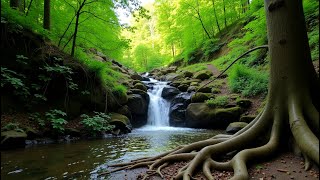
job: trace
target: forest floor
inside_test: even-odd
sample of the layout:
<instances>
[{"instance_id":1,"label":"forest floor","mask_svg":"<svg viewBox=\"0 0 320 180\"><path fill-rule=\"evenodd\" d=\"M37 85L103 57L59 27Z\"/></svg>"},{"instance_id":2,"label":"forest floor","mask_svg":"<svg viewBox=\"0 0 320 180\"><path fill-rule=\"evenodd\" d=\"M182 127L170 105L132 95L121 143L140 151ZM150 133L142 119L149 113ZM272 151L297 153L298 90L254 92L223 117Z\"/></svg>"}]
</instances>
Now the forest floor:
<instances>
[{"instance_id":1,"label":"forest floor","mask_svg":"<svg viewBox=\"0 0 320 180\"><path fill-rule=\"evenodd\" d=\"M248 171L250 176L251 180L310 180L319 180L319 167L313 165L311 169L307 171L304 170L304 162L303 158L295 155L291 152L282 152L270 159L264 162L258 163L254 163L250 166ZM110 176L111 179L118 179L131 180L142 179L144 173L146 172L147 168L139 168L131 170L125 170L118 172L112 173ZM150 180L163 180L161 179L169 180L172 176L176 175L178 170L185 165L186 162L181 162L172 164L162 170L161 172L164 176L164 179L159 176L153 176L148 179ZM218 180L226 180L232 178L233 172L224 172L213 172L212 175ZM194 178L199 180L206 179L203 174L198 173Z\"/></svg>"}]
</instances>

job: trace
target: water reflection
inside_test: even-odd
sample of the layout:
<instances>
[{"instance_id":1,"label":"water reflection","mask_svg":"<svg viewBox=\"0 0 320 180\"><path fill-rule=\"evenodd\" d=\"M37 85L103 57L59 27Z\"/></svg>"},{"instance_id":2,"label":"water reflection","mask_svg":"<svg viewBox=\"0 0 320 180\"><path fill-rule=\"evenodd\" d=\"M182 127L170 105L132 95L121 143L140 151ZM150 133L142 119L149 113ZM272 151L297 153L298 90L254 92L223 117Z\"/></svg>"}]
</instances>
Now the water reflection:
<instances>
[{"instance_id":1,"label":"water reflection","mask_svg":"<svg viewBox=\"0 0 320 180\"><path fill-rule=\"evenodd\" d=\"M97 172L104 170L108 164L120 162L124 162L141 157L148 156L152 156L173 148L180 144L184 144L211 137L218 132L214 131L186 129L166 130L153 131L140 129L141 130L135 130L130 134L119 137L108 136L104 139L87 141L79 141L74 143L64 144L56 144L37 146L27 148L1 152L1 178L6 180L15 179L88 179L97 179ZM104 178L108 179L108 177L102 177Z\"/></svg>"}]
</instances>

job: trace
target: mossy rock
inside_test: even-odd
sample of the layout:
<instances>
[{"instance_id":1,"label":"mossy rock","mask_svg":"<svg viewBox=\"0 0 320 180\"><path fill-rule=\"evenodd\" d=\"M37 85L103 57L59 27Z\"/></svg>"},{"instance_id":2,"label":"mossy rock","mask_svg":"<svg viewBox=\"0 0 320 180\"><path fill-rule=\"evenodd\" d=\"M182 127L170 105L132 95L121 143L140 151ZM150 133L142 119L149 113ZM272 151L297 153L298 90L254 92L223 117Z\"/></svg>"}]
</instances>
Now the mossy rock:
<instances>
[{"instance_id":1,"label":"mossy rock","mask_svg":"<svg viewBox=\"0 0 320 180\"><path fill-rule=\"evenodd\" d=\"M216 88L212 88L211 91L211 93L216 94L220 93L221 92L220 89Z\"/></svg>"},{"instance_id":2,"label":"mossy rock","mask_svg":"<svg viewBox=\"0 0 320 180\"><path fill-rule=\"evenodd\" d=\"M174 97L176 95L180 93L180 92L177 88L173 87L164 87L162 91L161 96L162 97L165 99L170 99Z\"/></svg>"},{"instance_id":3,"label":"mossy rock","mask_svg":"<svg viewBox=\"0 0 320 180\"><path fill-rule=\"evenodd\" d=\"M183 92L186 92L189 86L185 84L182 84L178 86L178 89Z\"/></svg>"},{"instance_id":4,"label":"mossy rock","mask_svg":"<svg viewBox=\"0 0 320 180\"><path fill-rule=\"evenodd\" d=\"M203 87L200 87L200 89L198 89L198 92L207 93L211 93L211 88L207 86Z\"/></svg>"},{"instance_id":5,"label":"mossy rock","mask_svg":"<svg viewBox=\"0 0 320 180\"><path fill-rule=\"evenodd\" d=\"M145 91L147 91L147 88L144 84L140 83L136 83L133 88L135 89L139 89Z\"/></svg>"},{"instance_id":6,"label":"mossy rock","mask_svg":"<svg viewBox=\"0 0 320 180\"><path fill-rule=\"evenodd\" d=\"M138 74L133 74L132 76L131 74L131 79L136 80L142 81L142 77Z\"/></svg>"},{"instance_id":7,"label":"mossy rock","mask_svg":"<svg viewBox=\"0 0 320 180\"><path fill-rule=\"evenodd\" d=\"M191 81L190 86L198 86L200 84L197 82L192 82Z\"/></svg>"},{"instance_id":8,"label":"mossy rock","mask_svg":"<svg viewBox=\"0 0 320 180\"><path fill-rule=\"evenodd\" d=\"M199 92L197 93L192 95L191 99L191 103L198 103L203 102L211 98L215 98L214 97L212 94L208 93L205 93Z\"/></svg>"},{"instance_id":9,"label":"mossy rock","mask_svg":"<svg viewBox=\"0 0 320 180\"><path fill-rule=\"evenodd\" d=\"M237 132L243 128L248 125L248 123L242 122L232 122L234 123L230 123L226 129L226 133L233 134Z\"/></svg>"},{"instance_id":10,"label":"mossy rock","mask_svg":"<svg viewBox=\"0 0 320 180\"><path fill-rule=\"evenodd\" d=\"M147 92L144 91L139 89L132 89L127 93L130 94L138 94L142 96L145 100L149 101L149 94L148 96Z\"/></svg>"},{"instance_id":11,"label":"mossy rock","mask_svg":"<svg viewBox=\"0 0 320 180\"><path fill-rule=\"evenodd\" d=\"M184 71L183 74L184 77L192 77L193 75L193 73L189 71Z\"/></svg>"},{"instance_id":12,"label":"mossy rock","mask_svg":"<svg viewBox=\"0 0 320 180\"><path fill-rule=\"evenodd\" d=\"M143 83L139 80L133 80L132 83L134 85L138 83Z\"/></svg>"},{"instance_id":13,"label":"mossy rock","mask_svg":"<svg viewBox=\"0 0 320 180\"><path fill-rule=\"evenodd\" d=\"M166 81L172 81L177 80L183 78L182 75L174 73L170 73L166 75L165 78Z\"/></svg>"},{"instance_id":14,"label":"mossy rock","mask_svg":"<svg viewBox=\"0 0 320 180\"><path fill-rule=\"evenodd\" d=\"M187 107L186 116L186 125L187 127L196 128L217 129L221 129L221 128L225 129L231 122L235 122L239 120L241 110L240 107L224 108L211 108L206 105L206 103L192 103Z\"/></svg>"},{"instance_id":15,"label":"mossy rock","mask_svg":"<svg viewBox=\"0 0 320 180\"><path fill-rule=\"evenodd\" d=\"M171 86L177 87L182 83L179 81L175 81L171 83Z\"/></svg>"},{"instance_id":16,"label":"mossy rock","mask_svg":"<svg viewBox=\"0 0 320 180\"><path fill-rule=\"evenodd\" d=\"M27 138L27 134L24 132L19 132L12 130L8 131L5 131L1 132L1 148L7 149L10 148L22 147L25 146L25 141Z\"/></svg>"},{"instance_id":17,"label":"mossy rock","mask_svg":"<svg viewBox=\"0 0 320 180\"><path fill-rule=\"evenodd\" d=\"M115 129L120 129L121 132L126 133L131 132L132 128L132 126L129 119L125 116L121 114L115 113L111 113L111 115L110 124L115 126L114 130Z\"/></svg>"},{"instance_id":18,"label":"mossy rock","mask_svg":"<svg viewBox=\"0 0 320 180\"><path fill-rule=\"evenodd\" d=\"M27 134L27 138L30 139L34 139L40 137L40 133L36 130L33 128L29 126L25 126L27 127L23 128L25 133Z\"/></svg>"},{"instance_id":19,"label":"mossy rock","mask_svg":"<svg viewBox=\"0 0 320 180\"><path fill-rule=\"evenodd\" d=\"M242 116L241 116L239 121L242 122L250 123L251 121L255 119L256 116L252 115L244 115Z\"/></svg>"},{"instance_id":20,"label":"mossy rock","mask_svg":"<svg viewBox=\"0 0 320 180\"><path fill-rule=\"evenodd\" d=\"M149 99L145 99L142 95L138 94L131 94L129 95L128 96L128 102L127 104L131 113L133 114L137 114L142 115L147 114L148 110L148 107Z\"/></svg>"},{"instance_id":21,"label":"mossy rock","mask_svg":"<svg viewBox=\"0 0 320 180\"><path fill-rule=\"evenodd\" d=\"M229 99L234 100L238 99L239 97L240 99L240 95L235 93L230 94L228 95Z\"/></svg>"},{"instance_id":22,"label":"mossy rock","mask_svg":"<svg viewBox=\"0 0 320 180\"><path fill-rule=\"evenodd\" d=\"M130 111L127 105L125 105L123 106L117 110L117 113L121 114L125 116L130 119L131 119L132 116Z\"/></svg>"},{"instance_id":23,"label":"mossy rock","mask_svg":"<svg viewBox=\"0 0 320 180\"><path fill-rule=\"evenodd\" d=\"M127 103L128 101L128 97L126 93L122 92L113 92L114 96L115 96L118 103L122 105Z\"/></svg>"},{"instance_id":24,"label":"mossy rock","mask_svg":"<svg viewBox=\"0 0 320 180\"><path fill-rule=\"evenodd\" d=\"M187 92L195 92L197 88L197 86L189 86L187 90Z\"/></svg>"},{"instance_id":25,"label":"mossy rock","mask_svg":"<svg viewBox=\"0 0 320 180\"><path fill-rule=\"evenodd\" d=\"M203 71L200 71L196 73L195 73L193 77L196 79L205 80L205 79L209 79L211 76L211 72L210 72L206 70L201 70Z\"/></svg>"},{"instance_id":26,"label":"mossy rock","mask_svg":"<svg viewBox=\"0 0 320 180\"><path fill-rule=\"evenodd\" d=\"M247 99L238 99L237 101L236 99L236 104L241 107L247 109L245 108L249 108L251 106L252 102L251 100Z\"/></svg>"}]
</instances>

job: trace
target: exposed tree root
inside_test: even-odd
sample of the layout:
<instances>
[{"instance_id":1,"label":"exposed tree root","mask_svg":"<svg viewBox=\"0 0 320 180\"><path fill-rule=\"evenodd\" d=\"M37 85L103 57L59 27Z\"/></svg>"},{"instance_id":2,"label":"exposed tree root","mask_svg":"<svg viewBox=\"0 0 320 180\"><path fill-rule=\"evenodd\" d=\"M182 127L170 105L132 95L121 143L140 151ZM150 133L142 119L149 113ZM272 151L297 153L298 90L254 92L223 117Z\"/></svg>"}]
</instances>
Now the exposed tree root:
<instances>
[{"instance_id":1,"label":"exposed tree root","mask_svg":"<svg viewBox=\"0 0 320 180\"><path fill-rule=\"evenodd\" d=\"M247 163L251 160L261 159L271 155L278 149L281 136L285 128L290 128L294 138L305 159L305 168L310 169L312 162L319 165L319 140L310 129L306 121L307 119L309 123L319 116L317 115L308 115L304 117L303 111L317 111L316 108L307 110L300 107L301 103L291 100L287 109L283 107L279 108L274 108L269 105L249 124L244 128L233 135L220 134L209 139L178 147L168 152L152 157L141 158L127 163L114 164L109 167L119 167L111 171L102 173L100 175L108 174L109 173L126 169L131 169L144 166L149 167L144 177L144 179L154 175L158 175L163 178L164 176L161 171L165 167L175 162L189 161L186 165L179 170L177 175L172 179L182 179L187 180L194 179L193 176L201 169L207 179L213 180L212 171L234 171L234 176L230 179L235 180L249 179L249 175L247 169ZM265 144L255 145L257 147L252 147L252 143L258 136L265 136L269 139ZM220 162L216 159L230 154L230 152L235 152L231 159L226 162ZM284 115L289 113L289 117Z\"/></svg>"}]
</instances>

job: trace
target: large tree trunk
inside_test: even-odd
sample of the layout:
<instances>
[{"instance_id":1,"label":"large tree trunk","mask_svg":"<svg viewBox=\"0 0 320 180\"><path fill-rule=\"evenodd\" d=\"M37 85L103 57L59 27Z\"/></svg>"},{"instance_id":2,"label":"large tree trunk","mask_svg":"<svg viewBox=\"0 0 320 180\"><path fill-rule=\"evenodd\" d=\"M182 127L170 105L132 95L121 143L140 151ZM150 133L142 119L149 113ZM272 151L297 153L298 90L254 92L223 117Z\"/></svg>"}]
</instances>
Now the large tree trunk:
<instances>
[{"instance_id":1,"label":"large tree trunk","mask_svg":"<svg viewBox=\"0 0 320 180\"><path fill-rule=\"evenodd\" d=\"M122 167L113 171L130 168L149 165L149 173L155 172L162 175L160 169L175 161L189 161L185 167L176 175L175 179L179 179L190 180L198 169L202 169L205 176L209 179L214 179L211 173L211 170L227 171L234 170L234 175L231 180L242 180L249 179L249 175L247 169L247 162L253 160L264 159L271 156L280 148L288 144L289 141L292 137L294 143L291 143L295 148L300 150L305 160L305 168L308 169L312 163L319 165L319 105L316 99L319 91L319 78L316 74L311 61L310 52L301 0L265 0L270 56L270 77L267 103L263 111L250 123L245 127L233 135L229 135L221 134L207 140L197 142L187 145L181 146L169 152L150 158L145 158L128 163L115 165ZM223 162L217 161L223 156L230 155L230 152L234 152L230 160ZM267 142L261 142L261 137L266 137ZM258 140L260 144L253 144Z\"/></svg>"},{"instance_id":2,"label":"large tree trunk","mask_svg":"<svg viewBox=\"0 0 320 180\"><path fill-rule=\"evenodd\" d=\"M44 0L44 13L43 28L49 30L50 30L50 0Z\"/></svg>"}]
</instances>

